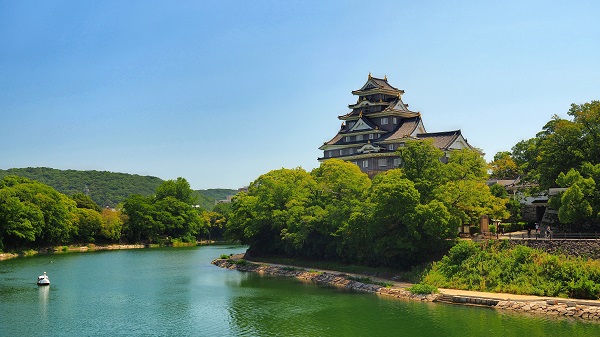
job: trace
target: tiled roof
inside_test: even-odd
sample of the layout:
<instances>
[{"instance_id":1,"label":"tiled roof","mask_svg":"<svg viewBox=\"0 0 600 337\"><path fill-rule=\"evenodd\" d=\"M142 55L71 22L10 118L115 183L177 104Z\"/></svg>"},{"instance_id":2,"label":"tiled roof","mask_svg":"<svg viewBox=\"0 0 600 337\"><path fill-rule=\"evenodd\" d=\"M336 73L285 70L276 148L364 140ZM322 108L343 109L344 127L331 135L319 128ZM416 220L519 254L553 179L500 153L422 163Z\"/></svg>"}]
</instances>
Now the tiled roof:
<instances>
[{"instance_id":1,"label":"tiled roof","mask_svg":"<svg viewBox=\"0 0 600 337\"><path fill-rule=\"evenodd\" d=\"M410 136L415 130L418 126L421 121L421 116L411 118L401 119L401 123L397 129L390 135L381 140L392 140L405 138Z\"/></svg>"},{"instance_id":2,"label":"tiled roof","mask_svg":"<svg viewBox=\"0 0 600 337\"><path fill-rule=\"evenodd\" d=\"M371 90L374 88L369 88L367 89L369 83L370 83L379 89L384 89L396 91L403 91L396 88L394 87L389 84L386 79L382 79L373 77L369 77L368 81L361 87L362 88L354 91L357 92Z\"/></svg>"},{"instance_id":3,"label":"tiled roof","mask_svg":"<svg viewBox=\"0 0 600 337\"><path fill-rule=\"evenodd\" d=\"M372 122L369 118L359 118L356 122L363 120L365 123L366 124L373 129L376 129L377 127L377 125ZM354 133L353 132L349 132L341 131L341 133L350 134Z\"/></svg>"},{"instance_id":4,"label":"tiled roof","mask_svg":"<svg viewBox=\"0 0 600 337\"><path fill-rule=\"evenodd\" d=\"M339 131L338 134L332 138L332 139L327 142L326 142L322 145L331 145L335 144L340 141L343 137L343 136Z\"/></svg>"},{"instance_id":5,"label":"tiled roof","mask_svg":"<svg viewBox=\"0 0 600 337\"><path fill-rule=\"evenodd\" d=\"M454 131L441 132L433 133L425 133L417 134L417 138L422 139L433 139L433 145L443 150L448 149L461 134L461 130L456 130Z\"/></svg>"}]
</instances>

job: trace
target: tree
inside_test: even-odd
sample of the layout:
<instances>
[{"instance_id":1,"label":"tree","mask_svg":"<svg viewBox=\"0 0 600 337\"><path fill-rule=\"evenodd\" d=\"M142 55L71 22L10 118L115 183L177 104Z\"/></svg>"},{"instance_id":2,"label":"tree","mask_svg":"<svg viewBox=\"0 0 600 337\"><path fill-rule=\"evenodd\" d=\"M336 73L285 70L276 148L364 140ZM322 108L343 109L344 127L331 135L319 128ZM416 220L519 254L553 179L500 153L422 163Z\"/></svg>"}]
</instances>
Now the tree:
<instances>
[{"instance_id":1,"label":"tree","mask_svg":"<svg viewBox=\"0 0 600 337\"><path fill-rule=\"evenodd\" d=\"M399 149L403 163L402 168L407 179L413 182L416 189L420 192L422 202L427 202L431 200L431 193L435 187L443 183L446 179L443 164L439 161L445 155L441 150L434 146L430 139L425 141L407 141L405 146Z\"/></svg>"},{"instance_id":2,"label":"tree","mask_svg":"<svg viewBox=\"0 0 600 337\"><path fill-rule=\"evenodd\" d=\"M175 180L169 180L165 181L157 187L155 196L157 200L164 199L168 197L172 197L185 203L191 205L196 204L193 196L194 192L190 187L190 186L186 179L180 177Z\"/></svg>"},{"instance_id":3,"label":"tree","mask_svg":"<svg viewBox=\"0 0 600 337\"><path fill-rule=\"evenodd\" d=\"M104 208L101 213L102 221L101 236L106 240L114 242L119 241L121 237L123 228L123 215L120 210L115 210L108 208Z\"/></svg>"},{"instance_id":4,"label":"tree","mask_svg":"<svg viewBox=\"0 0 600 337\"><path fill-rule=\"evenodd\" d=\"M447 165L442 166L442 170L446 172L445 177L445 181L470 180L485 182L488 178L488 174L487 172L488 166L479 151L472 149L461 149L452 151L449 157Z\"/></svg>"},{"instance_id":5,"label":"tree","mask_svg":"<svg viewBox=\"0 0 600 337\"><path fill-rule=\"evenodd\" d=\"M76 229L73 239L77 240L82 243L91 242L95 242L98 237L100 237L103 225L103 221L101 215L96 210L85 208L75 208L75 217L74 222Z\"/></svg>"},{"instance_id":6,"label":"tree","mask_svg":"<svg viewBox=\"0 0 600 337\"><path fill-rule=\"evenodd\" d=\"M495 197L491 194L489 187L485 183L472 180L464 180L462 181L452 181L441 186L435 191L436 199L442 202L455 219L454 222L459 225L472 224L478 223L482 215L489 215L498 219L503 219L508 217L509 215L505 208L506 200Z\"/></svg>"},{"instance_id":7,"label":"tree","mask_svg":"<svg viewBox=\"0 0 600 337\"><path fill-rule=\"evenodd\" d=\"M33 242L38 234L43 222L43 215L39 209L27 202L22 202L19 198L15 197L12 192L4 188L0 190L0 250L3 249L6 241L10 242L13 246L19 245L20 243Z\"/></svg>"},{"instance_id":8,"label":"tree","mask_svg":"<svg viewBox=\"0 0 600 337\"><path fill-rule=\"evenodd\" d=\"M342 243L348 233L349 220L353 212L362 205L365 193L371 185L371 181L367 175L361 171L357 165L337 159L332 159L322 163L318 168L311 171L311 175L317 184L317 203L321 209L313 209L315 220L317 216L322 217L319 224L315 224L315 230L311 235L311 241L312 249L318 257L330 257L338 255L342 249Z\"/></svg>"},{"instance_id":9,"label":"tree","mask_svg":"<svg viewBox=\"0 0 600 337\"><path fill-rule=\"evenodd\" d=\"M126 239L130 242L135 242L151 241L157 237L159 233L159 226L157 225L152 217L153 208L152 199L150 198L139 195L132 195L126 199L123 205L123 211L125 215L125 222L123 228L123 233Z\"/></svg>"},{"instance_id":10,"label":"tree","mask_svg":"<svg viewBox=\"0 0 600 337\"><path fill-rule=\"evenodd\" d=\"M545 125L543 131L537 134L538 141L539 171L539 182L542 188L555 187L555 180L561 172L566 172L573 168L577 168L581 166L585 160L586 150L581 142L582 130L582 125L566 120L562 119L555 115L550 122Z\"/></svg>"},{"instance_id":11,"label":"tree","mask_svg":"<svg viewBox=\"0 0 600 337\"><path fill-rule=\"evenodd\" d=\"M208 212L204 211L201 216L202 217L203 227L207 236L208 240L222 239L227 222L226 217L222 214L215 211Z\"/></svg>"},{"instance_id":12,"label":"tree","mask_svg":"<svg viewBox=\"0 0 600 337\"><path fill-rule=\"evenodd\" d=\"M49 186L25 178L14 176L7 176L0 183L1 198L0 203L0 220L0 228L0 238L7 236L22 243L31 239L33 233L35 242L39 245L56 244L69 242L76 230L73 224L76 203L65 195L58 192Z\"/></svg>"},{"instance_id":13,"label":"tree","mask_svg":"<svg viewBox=\"0 0 600 337\"><path fill-rule=\"evenodd\" d=\"M101 208L88 196L83 193L79 192L74 194L73 193L72 199L76 202L77 208L82 208L94 210L97 212L101 212Z\"/></svg>"},{"instance_id":14,"label":"tree","mask_svg":"<svg viewBox=\"0 0 600 337\"><path fill-rule=\"evenodd\" d=\"M499 179L503 180L514 179L518 178L520 174L517 164L513 159L510 152L505 151L496 153L490 165L492 172L490 178L495 179Z\"/></svg>"},{"instance_id":15,"label":"tree","mask_svg":"<svg viewBox=\"0 0 600 337\"><path fill-rule=\"evenodd\" d=\"M581 142L585 152L584 156L586 161L592 163L600 163L600 101L594 100L589 103L579 104L572 104L567 114L573 117L573 122L581 126Z\"/></svg>"}]
</instances>

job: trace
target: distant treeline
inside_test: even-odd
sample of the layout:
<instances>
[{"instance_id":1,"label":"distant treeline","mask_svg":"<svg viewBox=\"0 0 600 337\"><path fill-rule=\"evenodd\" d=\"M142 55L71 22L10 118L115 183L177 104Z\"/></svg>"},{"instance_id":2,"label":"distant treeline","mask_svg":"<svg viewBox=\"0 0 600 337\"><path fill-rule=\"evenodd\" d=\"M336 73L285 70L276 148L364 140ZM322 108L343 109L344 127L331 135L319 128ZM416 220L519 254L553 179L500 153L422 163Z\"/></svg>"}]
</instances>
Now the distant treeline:
<instances>
[{"instance_id":1,"label":"distant treeline","mask_svg":"<svg viewBox=\"0 0 600 337\"><path fill-rule=\"evenodd\" d=\"M109 207L113 208L130 196L135 194L145 196L151 196L158 186L164 182L161 178L150 176L142 176L134 174L119 173L104 171L97 171L61 170L43 167L33 168L13 168L6 170L0 170L0 179L11 175L25 177L50 186L61 193L71 196L77 193L82 193L89 196L95 203L102 207ZM238 191L229 189L194 190L194 194L200 207L206 210L212 210L216 201L225 199L229 196L233 195Z\"/></svg>"},{"instance_id":2,"label":"distant treeline","mask_svg":"<svg viewBox=\"0 0 600 337\"><path fill-rule=\"evenodd\" d=\"M215 211L208 211L197 207L197 201L187 181L182 178L164 181L148 197L137 194L130 195L115 209L98 206L90 197L79 191L69 196L43 183L23 177L12 175L0 179L0 251L76 243L80 244L93 243L112 243L116 242L174 244L181 241L193 243L205 239L221 239L230 205L226 202L215 207Z\"/></svg>"}]
</instances>

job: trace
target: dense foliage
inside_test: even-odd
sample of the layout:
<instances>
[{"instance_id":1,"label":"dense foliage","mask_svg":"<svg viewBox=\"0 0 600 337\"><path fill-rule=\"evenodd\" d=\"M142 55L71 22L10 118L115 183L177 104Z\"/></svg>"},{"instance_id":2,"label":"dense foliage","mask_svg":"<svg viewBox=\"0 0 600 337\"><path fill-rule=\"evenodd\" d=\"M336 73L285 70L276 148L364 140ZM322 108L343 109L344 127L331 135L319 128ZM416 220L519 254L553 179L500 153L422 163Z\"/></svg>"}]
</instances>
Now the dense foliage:
<instances>
[{"instance_id":1,"label":"dense foliage","mask_svg":"<svg viewBox=\"0 0 600 337\"><path fill-rule=\"evenodd\" d=\"M123 205L123 213L127 216L123 229L123 237L130 242L159 242L172 239L178 239L188 242L195 242L197 236L203 228L200 215L194 207L195 203L189 184L185 179L179 177L176 181L170 180L164 182L157 188L154 196L146 197L139 195L134 195L127 198Z\"/></svg>"},{"instance_id":2,"label":"dense foliage","mask_svg":"<svg viewBox=\"0 0 600 337\"><path fill-rule=\"evenodd\" d=\"M51 245L74 242L112 241L119 238L115 234L115 226L119 226L122 222L117 211L108 210L100 212L98 206L84 196L75 195L73 199L55 190L49 186L26 178L14 176L6 176L0 182L0 247L15 248L22 247Z\"/></svg>"},{"instance_id":3,"label":"dense foliage","mask_svg":"<svg viewBox=\"0 0 600 337\"><path fill-rule=\"evenodd\" d=\"M424 283L438 287L482 291L560 297L565 297L589 299L598 299L600 295L600 261L552 254L519 245L511 247L507 241L500 240L478 244L471 241L462 241L450 249L449 253L438 262L434 263L432 268L424 279Z\"/></svg>"},{"instance_id":4,"label":"dense foliage","mask_svg":"<svg viewBox=\"0 0 600 337\"><path fill-rule=\"evenodd\" d=\"M502 179L511 179L521 177L524 184L533 187L533 193L537 190L545 191L549 188L558 187L567 189L550 199L550 206L557 211L561 229L567 231L597 231L600 227L600 100L582 104L572 104L568 112L572 120L563 119L555 115L551 119L535 137L518 143L513 147L511 152L499 152L491 164L493 178Z\"/></svg>"},{"instance_id":5,"label":"dense foliage","mask_svg":"<svg viewBox=\"0 0 600 337\"><path fill-rule=\"evenodd\" d=\"M0 170L0 178L11 175L25 177L42 183L50 186L59 192L68 195L72 195L78 193L83 193L89 196L94 202L102 207L114 207L130 195L137 194L148 196L153 194L155 189L162 183L162 180L156 177L101 171L60 170L56 169L41 167L42 168L13 168L6 170Z\"/></svg>"},{"instance_id":6,"label":"dense foliage","mask_svg":"<svg viewBox=\"0 0 600 337\"><path fill-rule=\"evenodd\" d=\"M13 168L6 170L0 170L0 179L6 176L12 175L24 177L49 185L59 192L68 195L82 194L89 196L94 203L102 207L109 207L113 208L130 196L136 194L150 197L164 180L156 177L103 171L61 170L41 167L39 168ZM196 199L197 204L204 210L212 210L217 201L225 199L236 194L238 190L226 189L208 189L204 190L196 190L192 192Z\"/></svg>"},{"instance_id":7,"label":"dense foliage","mask_svg":"<svg viewBox=\"0 0 600 337\"><path fill-rule=\"evenodd\" d=\"M499 218L508 217L504 206L505 200L493 196L486 184L486 164L477 151L463 150L454 152L447 165L438 161L444 154L429 142L409 142L402 150L403 168L387 171L376 176L372 181L355 164L333 159L325 162L309 173L300 168L274 170L261 176L250 185L247 193L240 193L234 199L227 226L227 235L250 245L250 251L259 254L280 254L310 258L327 258L362 264L401 267L412 265L446 250L456 236L458 225L477 223L482 215L489 214Z\"/></svg>"},{"instance_id":8,"label":"dense foliage","mask_svg":"<svg viewBox=\"0 0 600 337\"><path fill-rule=\"evenodd\" d=\"M171 243L175 241L194 242L200 238L218 239L222 237L224 230L224 224L229 213L227 204L217 207L222 213L204 211L196 206L195 191L191 190L186 180L182 178L162 182L156 189L152 196L132 195L125 199L122 209L101 208L89 197L81 192L69 197L42 183L18 176L8 176L0 181L0 249L13 249L75 243L113 242L148 243Z\"/></svg>"}]
</instances>

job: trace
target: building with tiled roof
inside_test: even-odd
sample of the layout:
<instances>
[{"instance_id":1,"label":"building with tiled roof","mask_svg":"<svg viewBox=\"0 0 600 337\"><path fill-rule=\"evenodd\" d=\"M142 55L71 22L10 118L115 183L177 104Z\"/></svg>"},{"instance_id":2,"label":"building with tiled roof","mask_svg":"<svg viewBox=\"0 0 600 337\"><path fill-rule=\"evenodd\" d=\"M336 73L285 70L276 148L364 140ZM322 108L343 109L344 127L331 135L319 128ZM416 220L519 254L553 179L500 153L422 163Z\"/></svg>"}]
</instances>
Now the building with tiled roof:
<instances>
[{"instance_id":1,"label":"building with tiled roof","mask_svg":"<svg viewBox=\"0 0 600 337\"><path fill-rule=\"evenodd\" d=\"M444 151L445 157L439 159L445 162L451 151L466 148L473 148L462 135L460 130L431 133L426 132L420 113L409 110L408 105L401 100L405 91L394 87L389 84L386 76L382 79L373 77L369 74L368 80L360 89L352 91L353 95L358 96L357 102L348 106L351 111L344 115L338 116L343 122L336 135L330 140L322 145L319 149L323 151L323 157L317 159L321 161L336 158L353 162L360 167L362 171L372 174L399 167L401 163L398 148L403 146L407 140L432 140L434 145Z\"/></svg>"}]
</instances>

